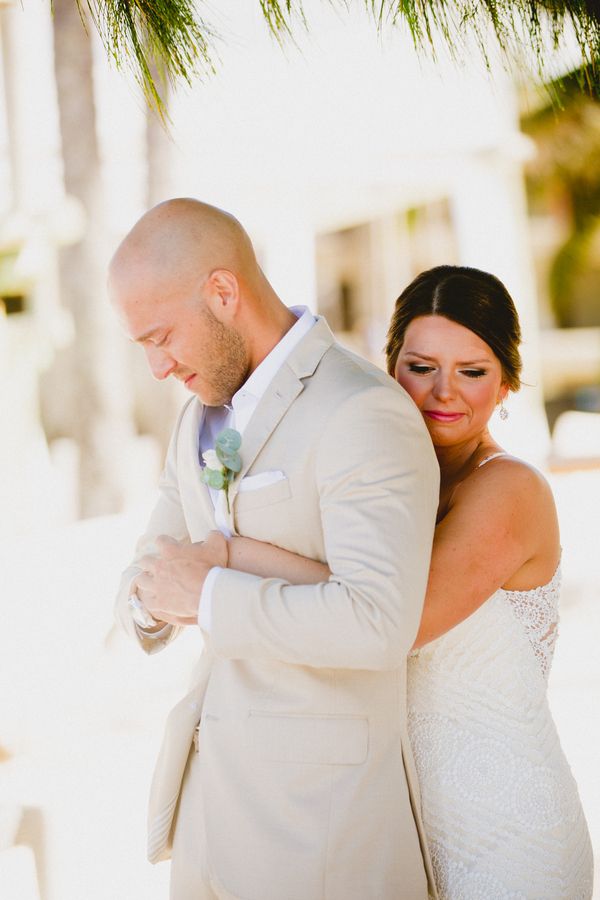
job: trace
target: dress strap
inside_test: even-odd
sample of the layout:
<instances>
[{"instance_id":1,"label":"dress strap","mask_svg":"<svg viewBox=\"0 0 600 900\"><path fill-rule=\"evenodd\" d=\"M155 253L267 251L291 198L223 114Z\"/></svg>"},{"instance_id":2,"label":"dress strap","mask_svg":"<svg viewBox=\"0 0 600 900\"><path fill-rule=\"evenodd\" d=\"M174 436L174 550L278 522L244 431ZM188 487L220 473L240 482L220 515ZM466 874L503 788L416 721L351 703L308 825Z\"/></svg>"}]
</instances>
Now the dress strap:
<instances>
[{"instance_id":1,"label":"dress strap","mask_svg":"<svg viewBox=\"0 0 600 900\"><path fill-rule=\"evenodd\" d=\"M496 458L510 455L504 451L500 451L486 457L478 464L477 468L481 467L488 462Z\"/></svg>"}]
</instances>

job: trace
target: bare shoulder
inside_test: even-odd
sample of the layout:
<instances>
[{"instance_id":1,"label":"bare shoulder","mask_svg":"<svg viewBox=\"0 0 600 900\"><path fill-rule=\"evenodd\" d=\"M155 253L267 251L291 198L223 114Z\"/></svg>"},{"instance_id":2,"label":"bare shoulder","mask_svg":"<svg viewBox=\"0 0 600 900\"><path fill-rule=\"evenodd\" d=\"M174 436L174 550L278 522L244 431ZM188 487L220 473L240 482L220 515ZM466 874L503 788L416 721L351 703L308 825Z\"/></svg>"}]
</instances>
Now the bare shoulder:
<instances>
[{"instance_id":1,"label":"bare shoulder","mask_svg":"<svg viewBox=\"0 0 600 900\"><path fill-rule=\"evenodd\" d=\"M476 469L472 475L478 475L480 479L493 479L504 484L509 488L512 484L516 489L530 491L534 494L552 496L550 487L544 475L533 465L517 457L510 455L505 455L490 460Z\"/></svg>"},{"instance_id":2,"label":"bare shoulder","mask_svg":"<svg viewBox=\"0 0 600 900\"><path fill-rule=\"evenodd\" d=\"M493 498L495 507L518 505L519 507L530 506L541 509L550 507L554 509L554 501L551 489L546 479L540 471L530 464L514 456L507 455L492 459L476 468L468 476L456 489L453 504L471 504L480 500L488 501Z\"/></svg>"},{"instance_id":3,"label":"bare shoulder","mask_svg":"<svg viewBox=\"0 0 600 900\"><path fill-rule=\"evenodd\" d=\"M480 540L485 541L496 552L511 545L516 548L515 558L522 560L501 584L508 589L524 590L547 582L555 572L560 556L560 540L558 520L553 495L547 480L535 467L515 457L503 455L474 470L456 489L448 519L453 521L455 528L462 530L470 523L476 523Z\"/></svg>"}]
</instances>

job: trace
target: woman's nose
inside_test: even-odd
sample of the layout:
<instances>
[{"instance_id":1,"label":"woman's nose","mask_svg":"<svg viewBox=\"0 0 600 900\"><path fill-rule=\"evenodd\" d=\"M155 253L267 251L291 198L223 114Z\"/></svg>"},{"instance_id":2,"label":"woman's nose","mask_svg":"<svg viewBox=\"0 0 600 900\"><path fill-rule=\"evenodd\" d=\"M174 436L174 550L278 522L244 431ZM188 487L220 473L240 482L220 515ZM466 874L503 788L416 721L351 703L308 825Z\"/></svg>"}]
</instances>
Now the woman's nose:
<instances>
[{"instance_id":1,"label":"woman's nose","mask_svg":"<svg viewBox=\"0 0 600 900\"><path fill-rule=\"evenodd\" d=\"M157 380L164 380L171 374L176 367L176 361L167 353L163 349L150 345L145 348L148 362L150 368L153 376Z\"/></svg>"},{"instance_id":2,"label":"woman's nose","mask_svg":"<svg viewBox=\"0 0 600 900\"><path fill-rule=\"evenodd\" d=\"M434 382L432 392L435 397L440 400L445 401L452 399L455 393L453 380L451 375L447 373L439 372Z\"/></svg>"}]
</instances>

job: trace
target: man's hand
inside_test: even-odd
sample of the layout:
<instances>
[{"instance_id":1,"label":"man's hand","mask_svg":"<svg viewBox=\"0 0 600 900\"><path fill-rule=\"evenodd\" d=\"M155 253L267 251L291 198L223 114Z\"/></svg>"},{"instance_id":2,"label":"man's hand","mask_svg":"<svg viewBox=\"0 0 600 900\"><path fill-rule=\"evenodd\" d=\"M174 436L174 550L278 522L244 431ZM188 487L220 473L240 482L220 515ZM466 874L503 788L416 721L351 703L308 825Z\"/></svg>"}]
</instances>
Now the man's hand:
<instances>
[{"instance_id":1,"label":"man's hand","mask_svg":"<svg viewBox=\"0 0 600 900\"><path fill-rule=\"evenodd\" d=\"M157 554L143 557L136 563L144 571L133 580L132 588L155 619L175 625L197 625L200 596L207 573L214 566L227 566L228 556L226 540L220 532L211 532L206 542L198 543L179 542L167 536L159 536L156 540Z\"/></svg>"}]
</instances>

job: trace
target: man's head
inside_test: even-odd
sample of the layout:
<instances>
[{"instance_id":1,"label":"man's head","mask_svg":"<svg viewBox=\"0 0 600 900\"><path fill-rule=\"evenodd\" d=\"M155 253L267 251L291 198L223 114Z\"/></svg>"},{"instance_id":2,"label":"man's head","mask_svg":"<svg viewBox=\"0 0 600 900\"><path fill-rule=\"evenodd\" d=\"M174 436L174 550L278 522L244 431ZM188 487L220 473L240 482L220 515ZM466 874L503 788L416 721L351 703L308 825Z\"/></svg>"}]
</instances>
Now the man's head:
<instances>
[{"instance_id":1,"label":"man's head","mask_svg":"<svg viewBox=\"0 0 600 900\"><path fill-rule=\"evenodd\" d=\"M109 267L109 294L128 336L143 346L153 375L159 380L174 375L208 405L215 406L228 402L260 360L261 345L270 333L278 301L258 265L250 239L237 220L221 210L192 199L175 199L159 204L141 218L118 247Z\"/></svg>"}]
</instances>

